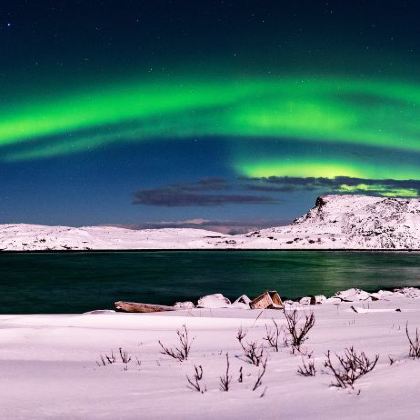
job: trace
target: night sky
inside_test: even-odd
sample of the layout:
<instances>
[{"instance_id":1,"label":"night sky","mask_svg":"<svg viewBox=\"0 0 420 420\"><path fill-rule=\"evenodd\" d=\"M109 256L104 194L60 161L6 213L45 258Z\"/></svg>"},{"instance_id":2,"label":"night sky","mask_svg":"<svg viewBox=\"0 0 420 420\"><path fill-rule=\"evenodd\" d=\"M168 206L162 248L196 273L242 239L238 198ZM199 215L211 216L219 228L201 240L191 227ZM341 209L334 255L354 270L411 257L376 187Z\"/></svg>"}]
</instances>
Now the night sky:
<instances>
[{"instance_id":1,"label":"night sky","mask_svg":"<svg viewBox=\"0 0 420 420\"><path fill-rule=\"evenodd\" d=\"M63 1L0 1L0 223L30 223L75 225L108 224L139 226L200 226L234 232L289 221L311 207L317 195L328 193L357 193L387 196L417 197L420 193L420 6L417 1L160 1Z\"/></svg>"}]
</instances>

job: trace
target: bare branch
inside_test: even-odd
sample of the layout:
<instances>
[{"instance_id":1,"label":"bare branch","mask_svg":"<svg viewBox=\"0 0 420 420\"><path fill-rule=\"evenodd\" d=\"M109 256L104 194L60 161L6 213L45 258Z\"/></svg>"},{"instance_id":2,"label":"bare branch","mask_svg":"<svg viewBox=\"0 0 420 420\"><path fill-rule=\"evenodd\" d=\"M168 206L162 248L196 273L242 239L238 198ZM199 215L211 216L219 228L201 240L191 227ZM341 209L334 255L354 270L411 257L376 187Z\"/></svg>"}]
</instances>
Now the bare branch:
<instances>
[{"instance_id":1,"label":"bare branch","mask_svg":"<svg viewBox=\"0 0 420 420\"><path fill-rule=\"evenodd\" d=\"M227 352L226 354L226 371L224 375L220 377L220 381L219 388L221 391L228 392L230 388L230 385L232 380L232 376L230 375L229 374L230 363L229 362L229 356Z\"/></svg>"},{"instance_id":2,"label":"bare branch","mask_svg":"<svg viewBox=\"0 0 420 420\"><path fill-rule=\"evenodd\" d=\"M268 342L269 346L275 350L277 353L279 350L279 337L281 333L281 330L277 322L273 319L272 320L274 326L273 328L269 328L266 324L265 327L266 331L266 335L263 339Z\"/></svg>"},{"instance_id":3,"label":"bare branch","mask_svg":"<svg viewBox=\"0 0 420 420\"><path fill-rule=\"evenodd\" d=\"M262 379L266 372L267 362L267 358L265 358L261 365L262 367L259 372L257 378L257 379L252 389L252 391L256 391L262 384ZM264 392L265 394L265 391Z\"/></svg>"},{"instance_id":4,"label":"bare branch","mask_svg":"<svg viewBox=\"0 0 420 420\"><path fill-rule=\"evenodd\" d=\"M98 366L104 366L115 363L116 362L116 358L113 352L114 351L111 351L111 355L103 354L105 355L100 355L100 361L98 362L97 363Z\"/></svg>"},{"instance_id":5,"label":"bare branch","mask_svg":"<svg viewBox=\"0 0 420 420\"><path fill-rule=\"evenodd\" d=\"M185 325L184 325L181 330L177 330L177 334L179 342L179 347L170 348L165 346L159 339L159 343L162 349L161 354L167 355L182 362L182 361L187 360L190 352L191 346L193 340L190 341L188 331Z\"/></svg>"},{"instance_id":6,"label":"bare branch","mask_svg":"<svg viewBox=\"0 0 420 420\"><path fill-rule=\"evenodd\" d=\"M128 353L128 352L122 350L121 346L119 349L119 352L122 363L127 364L131 361L131 357Z\"/></svg>"},{"instance_id":7,"label":"bare branch","mask_svg":"<svg viewBox=\"0 0 420 420\"><path fill-rule=\"evenodd\" d=\"M119 352L122 363L124 364L124 370L128 370L128 364L131 360L131 356L128 353L128 352L122 350L121 346L119 349Z\"/></svg>"},{"instance_id":8,"label":"bare branch","mask_svg":"<svg viewBox=\"0 0 420 420\"><path fill-rule=\"evenodd\" d=\"M243 367L241 366L239 370L239 373L238 382L241 383L243 382Z\"/></svg>"},{"instance_id":9,"label":"bare branch","mask_svg":"<svg viewBox=\"0 0 420 420\"><path fill-rule=\"evenodd\" d=\"M287 325L287 329L289 333L291 339L290 341L293 351L297 351L300 352L301 345L308 339L308 334L315 324L315 317L313 311L305 315L305 319L301 321L303 321L303 325L299 328L300 321L297 309L290 311L283 310L284 315L286 319Z\"/></svg>"},{"instance_id":10,"label":"bare branch","mask_svg":"<svg viewBox=\"0 0 420 420\"><path fill-rule=\"evenodd\" d=\"M245 332L241 326L238 330L236 337L239 342L242 342L245 337L246 337L247 333L246 330Z\"/></svg>"},{"instance_id":11,"label":"bare branch","mask_svg":"<svg viewBox=\"0 0 420 420\"><path fill-rule=\"evenodd\" d=\"M331 353L329 350L326 355L327 358L324 363L324 366L330 370L334 377L335 382L330 385L343 388L351 387L352 389L356 380L368 373L374 369L379 359L379 354L376 354L373 360L369 359L364 352L359 353L352 347L346 348L343 355L336 355L338 362L338 366L335 366L331 359Z\"/></svg>"},{"instance_id":12,"label":"bare branch","mask_svg":"<svg viewBox=\"0 0 420 420\"><path fill-rule=\"evenodd\" d=\"M264 353L264 346L260 345L255 341L249 342L244 342L244 338L246 334L241 327L238 331L236 338L237 338L241 346L244 353L245 361L256 366L259 366L263 359Z\"/></svg>"},{"instance_id":13,"label":"bare branch","mask_svg":"<svg viewBox=\"0 0 420 420\"><path fill-rule=\"evenodd\" d=\"M409 357L411 357L415 359L420 357L420 342L419 338L418 329L416 328L415 334L415 338L411 338L408 329L408 322L406 325L406 335L409 342Z\"/></svg>"},{"instance_id":14,"label":"bare branch","mask_svg":"<svg viewBox=\"0 0 420 420\"><path fill-rule=\"evenodd\" d=\"M203 394L203 393L207 391L206 387L201 383L201 382L203 378L203 369L201 365L198 366L194 365L194 369L195 371L192 377L186 376L189 385L187 385L190 389L194 390Z\"/></svg>"},{"instance_id":15,"label":"bare branch","mask_svg":"<svg viewBox=\"0 0 420 420\"><path fill-rule=\"evenodd\" d=\"M308 377L309 376L314 376L316 375L316 371L315 364L314 360L309 357L307 361L307 363L303 357L302 360L302 365L298 367L297 373L302 376Z\"/></svg>"}]
</instances>

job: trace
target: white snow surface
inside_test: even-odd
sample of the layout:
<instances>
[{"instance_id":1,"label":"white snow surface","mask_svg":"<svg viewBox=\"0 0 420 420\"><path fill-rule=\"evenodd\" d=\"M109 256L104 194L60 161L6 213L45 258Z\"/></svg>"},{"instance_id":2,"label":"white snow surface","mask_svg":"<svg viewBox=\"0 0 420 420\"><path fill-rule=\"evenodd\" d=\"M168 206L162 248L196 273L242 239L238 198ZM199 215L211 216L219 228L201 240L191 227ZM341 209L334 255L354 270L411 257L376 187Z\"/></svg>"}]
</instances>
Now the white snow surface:
<instances>
[{"instance_id":1,"label":"white snow surface","mask_svg":"<svg viewBox=\"0 0 420 420\"><path fill-rule=\"evenodd\" d=\"M201 229L183 228L174 228L135 230L117 227L101 226L74 228L74 227L19 224L0 225L0 250L89 250L148 249L328 249L420 249L420 199L387 198L358 195L327 195L317 199L315 207L289 225L260 230L243 235L228 235Z\"/></svg>"},{"instance_id":2,"label":"white snow surface","mask_svg":"<svg viewBox=\"0 0 420 420\"><path fill-rule=\"evenodd\" d=\"M97 311L81 315L0 315L0 385L1 393L0 418L5 419L173 419L371 419L416 419L420 410L420 361L408 358L408 343L405 333L406 322L412 336L420 325L420 289L404 289L399 292L380 294L385 298L376 301L338 302L310 306L294 305L301 315L313 310L317 320L302 350L311 353L318 372L315 377L303 377L296 374L303 357L291 353L290 348L280 345L279 353L269 348L263 339L274 318L282 329L286 322L281 310L244 310L235 308L199 309L150 314L131 314ZM354 390L331 387L332 377L324 372L323 363L327 350L340 353L350 345L372 357L377 353L381 356L375 369L356 382ZM268 362L262 385L255 391L251 390L261 369L244 361L241 347L235 337L240 326L247 332L246 340L264 344ZM177 345L176 329L187 327L192 341L190 357L183 363L162 354L158 340L170 347ZM203 367L203 381L208 391L202 394L187 388L186 374L192 376L194 365ZM226 370L226 351L229 355L232 382L230 392L219 391L219 378ZM101 355L111 355L112 350L118 358L116 364L97 366ZM126 368L117 355L120 347L132 357ZM366 295L351 288L339 296L355 299ZM242 366L244 382L238 383L239 371ZM359 314L350 308L354 304ZM391 366L389 356L394 362Z\"/></svg>"}]
</instances>

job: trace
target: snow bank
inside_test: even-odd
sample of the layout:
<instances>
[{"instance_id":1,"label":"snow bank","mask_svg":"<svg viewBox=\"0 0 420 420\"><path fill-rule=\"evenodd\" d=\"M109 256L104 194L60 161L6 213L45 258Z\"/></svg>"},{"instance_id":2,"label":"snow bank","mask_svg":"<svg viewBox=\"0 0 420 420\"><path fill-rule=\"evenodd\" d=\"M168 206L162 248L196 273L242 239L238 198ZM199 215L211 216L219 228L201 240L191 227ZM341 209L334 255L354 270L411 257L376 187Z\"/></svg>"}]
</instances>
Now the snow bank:
<instances>
[{"instance_id":1,"label":"snow bank","mask_svg":"<svg viewBox=\"0 0 420 420\"><path fill-rule=\"evenodd\" d=\"M352 288L336 295L355 299L356 303L341 301L335 305L326 303L309 307L293 302L303 313L314 311L316 322L302 351L311 353L317 370L316 376L305 378L295 373L302 362L302 356L291 354L290 348L284 347L281 335L279 352L273 351L264 339L275 320L282 332L286 329L282 311L270 310L256 311L233 308L202 308L151 314L126 314L107 311L81 315L0 315L0 385L2 392L0 419L135 419L140 417L150 419L209 419L253 418L276 419L281 418L306 419L371 419L415 419L420 409L418 391L420 387L419 362L408 357L408 342L404 330L407 322L411 335L420 324L420 292L417 288L384 293L387 299L371 301L356 300L366 295ZM332 377L322 372L326 351L341 353L350 345L370 356L380 355L377 367L357 382L354 390L342 390L330 387ZM268 358L267 370L257 391L251 391L262 368L245 363L242 349L236 338L239 327L247 333L245 340L263 345ZM187 325L192 344L188 361L180 362L162 354L158 341L169 347L179 346L176 330ZM195 366L202 366L204 382L207 392L201 394L187 388L186 375L191 376ZM231 390L226 393L219 390L220 377L226 372L226 352L230 360ZM116 356L116 363L101 365L101 355ZM205 300L212 305L228 302L214 295ZM119 348L133 359L125 364L120 360ZM360 309L360 313L353 312L352 305ZM237 381L242 371L242 382Z\"/></svg>"}]
</instances>

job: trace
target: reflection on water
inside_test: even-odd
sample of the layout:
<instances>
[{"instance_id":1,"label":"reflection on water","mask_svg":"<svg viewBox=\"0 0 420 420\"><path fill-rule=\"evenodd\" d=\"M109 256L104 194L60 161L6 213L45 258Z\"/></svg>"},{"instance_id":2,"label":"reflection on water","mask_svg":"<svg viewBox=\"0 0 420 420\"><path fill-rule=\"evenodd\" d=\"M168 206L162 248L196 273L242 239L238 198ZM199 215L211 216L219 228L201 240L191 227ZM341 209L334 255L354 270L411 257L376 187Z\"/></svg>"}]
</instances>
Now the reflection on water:
<instances>
[{"instance_id":1,"label":"reflection on water","mask_svg":"<svg viewBox=\"0 0 420 420\"><path fill-rule=\"evenodd\" d=\"M265 289L277 289L283 297L295 298L310 294L332 294L336 291L356 286L369 291L402 286L420 286L420 254L415 253L355 252L247 251L224 252L200 251L170 252L69 253L47 254L0 254L0 313L76 313L101 308L112 308L112 303L117 300L128 300L169 304L179 300L195 300L205 294L220 292L233 299L243 293L253 296Z\"/></svg>"}]
</instances>

